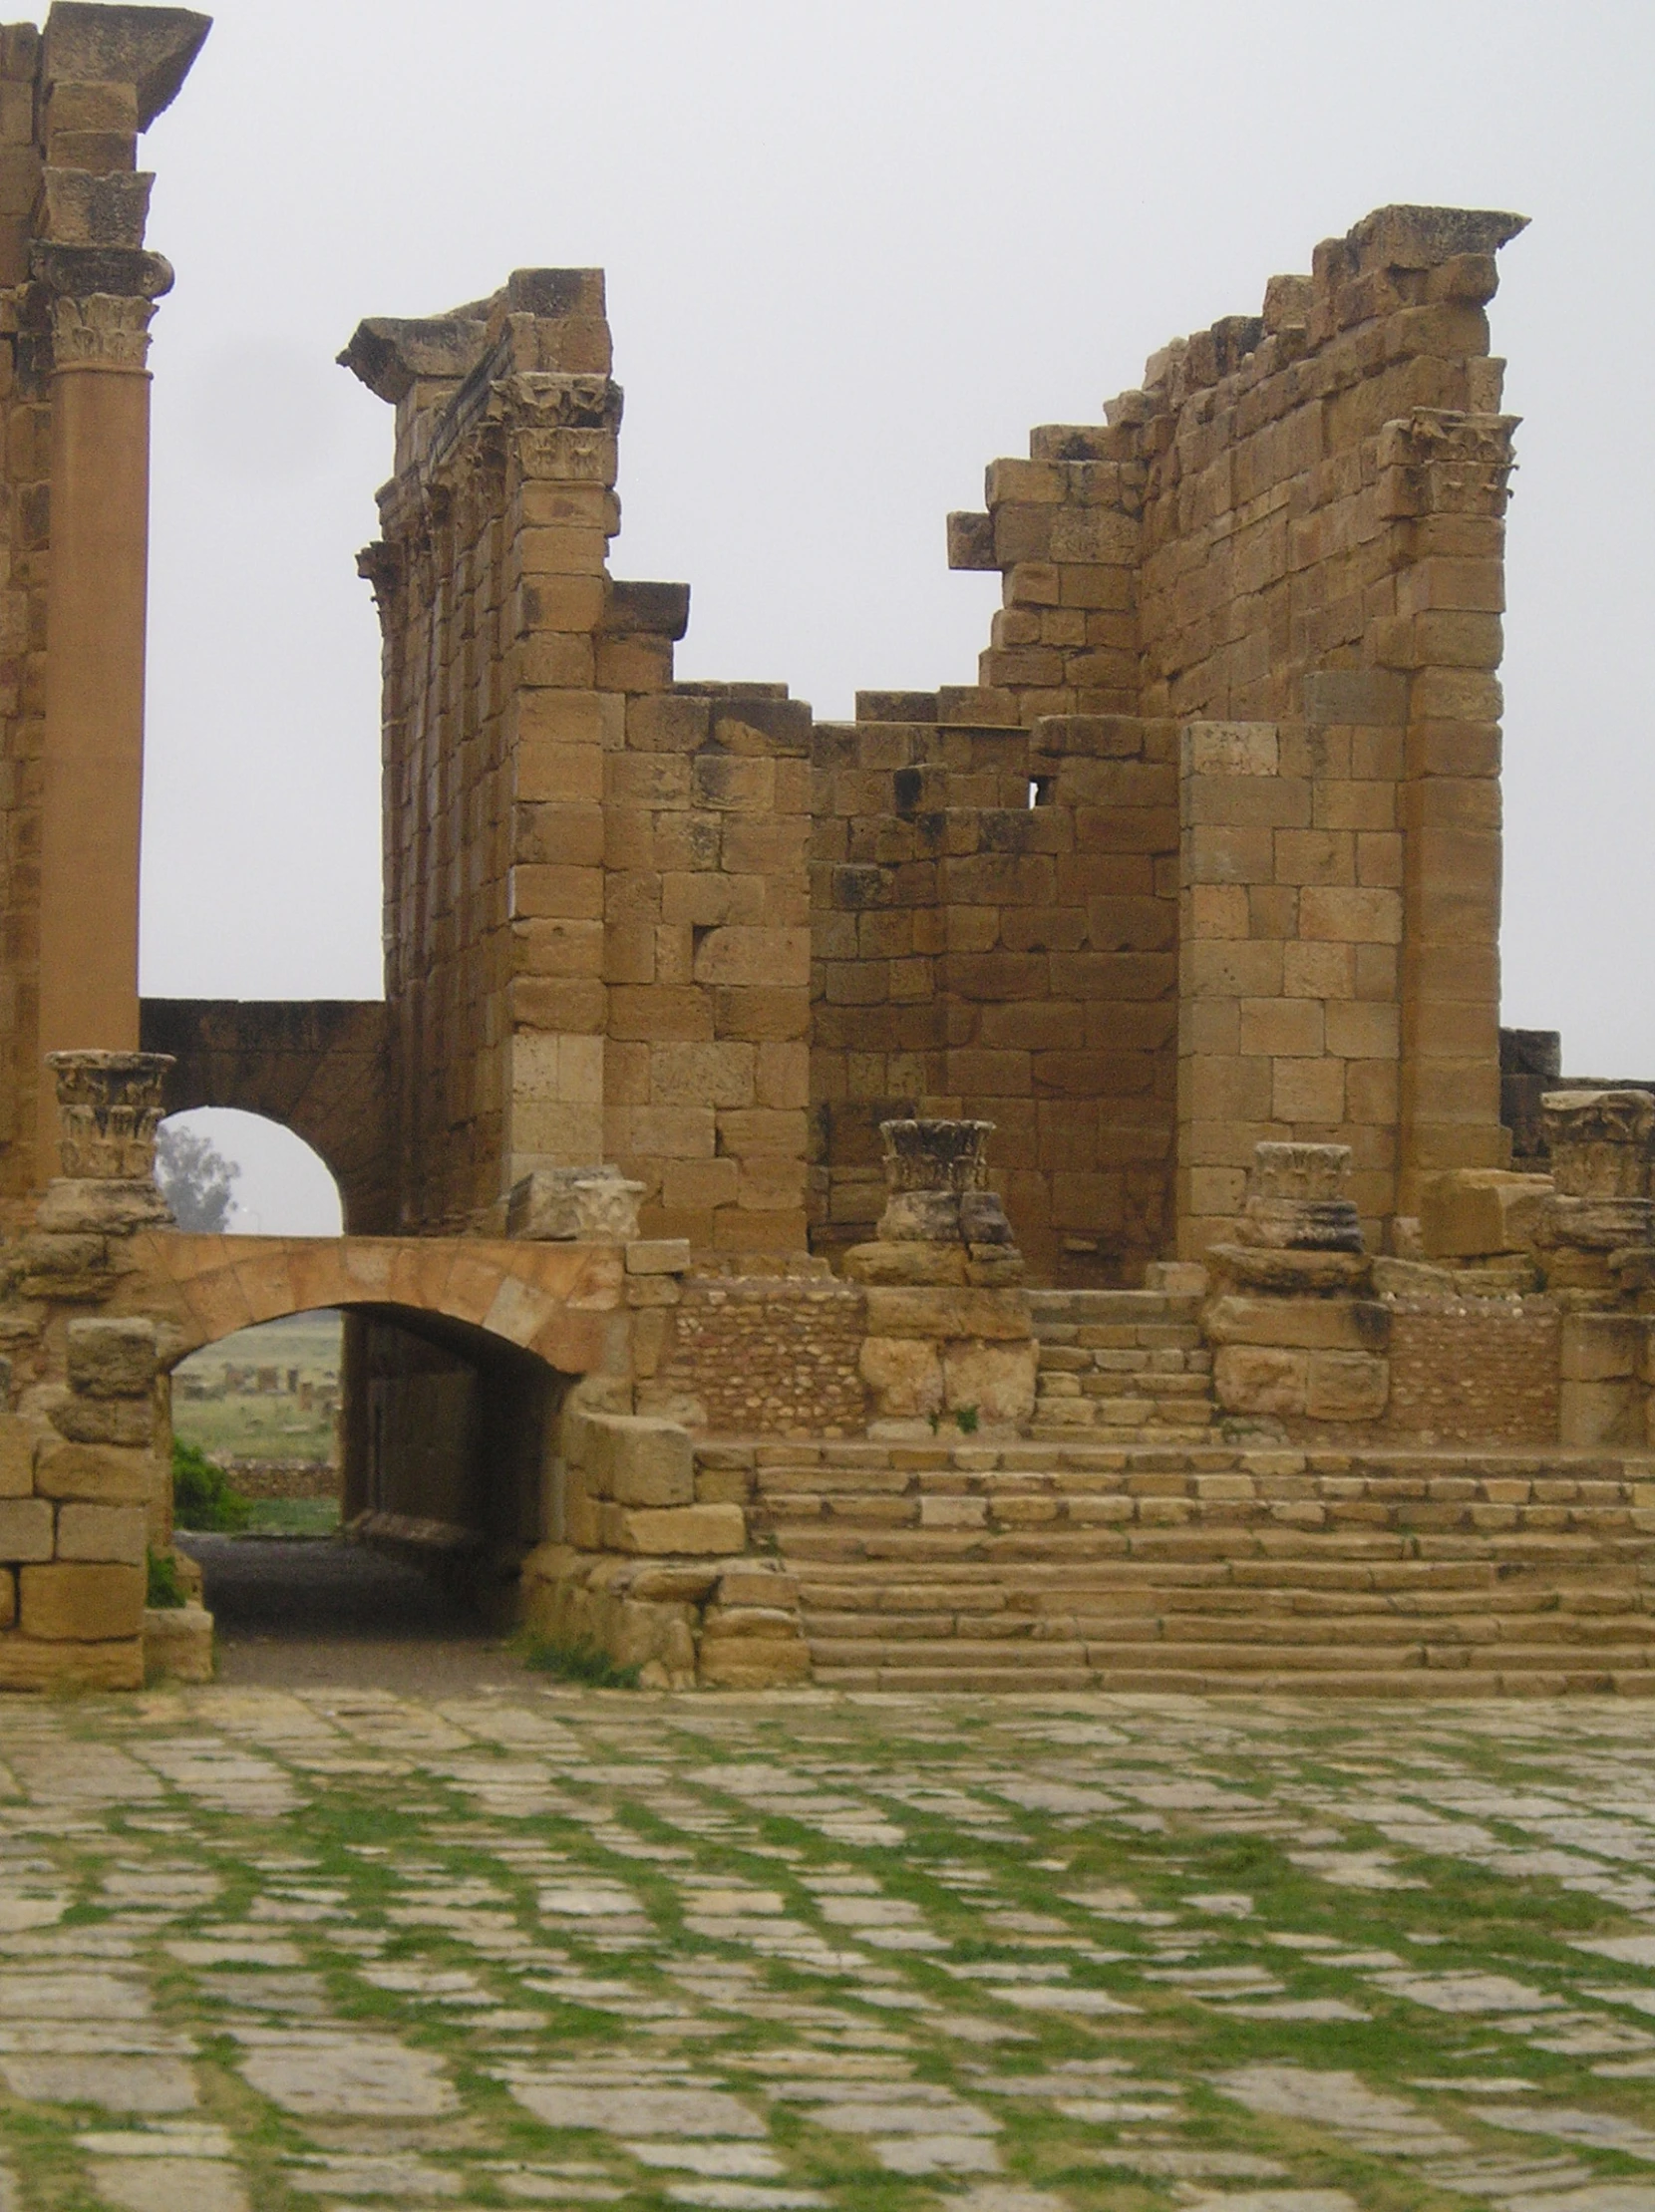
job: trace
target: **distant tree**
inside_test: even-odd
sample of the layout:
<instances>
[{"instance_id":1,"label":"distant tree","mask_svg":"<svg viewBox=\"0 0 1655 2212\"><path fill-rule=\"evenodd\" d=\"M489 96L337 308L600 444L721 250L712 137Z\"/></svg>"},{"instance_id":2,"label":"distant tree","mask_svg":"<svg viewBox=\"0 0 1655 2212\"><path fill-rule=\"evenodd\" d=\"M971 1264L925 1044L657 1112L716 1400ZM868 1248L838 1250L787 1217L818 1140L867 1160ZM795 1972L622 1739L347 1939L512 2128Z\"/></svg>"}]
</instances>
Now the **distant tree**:
<instances>
[{"instance_id":1,"label":"distant tree","mask_svg":"<svg viewBox=\"0 0 1655 2212\"><path fill-rule=\"evenodd\" d=\"M157 1142L156 1182L182 1230L193 1233L221 1233L226 1229L234 1201L234 1182L240 1171L239 1164L224 1158L206 1135L167 1123L161 1128Z\"/></svg>"}]
</instances>

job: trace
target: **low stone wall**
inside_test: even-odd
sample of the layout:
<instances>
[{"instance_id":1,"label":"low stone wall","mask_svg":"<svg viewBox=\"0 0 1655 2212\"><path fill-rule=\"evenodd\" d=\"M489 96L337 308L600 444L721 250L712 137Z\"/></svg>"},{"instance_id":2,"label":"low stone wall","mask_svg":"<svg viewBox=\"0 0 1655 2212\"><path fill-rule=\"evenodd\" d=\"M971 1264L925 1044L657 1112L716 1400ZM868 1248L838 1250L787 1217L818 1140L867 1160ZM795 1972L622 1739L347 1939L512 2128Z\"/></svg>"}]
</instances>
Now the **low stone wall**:
<instances>
[{"instance_id":1,"label":"low stone wall","mask_svg":"<svg viewBox=\"0 0 1655 2212\"><path fill-rule=\"evenodd\" d=\"M772 1561L747 1557L751 1469L739 1453L715 1451L702 1463L686 1428L664 1420L607 1411L597 1400L602 1387L575 1387L562 1419L562 1491L557 1540L536 1547L521 1564L518 1609L522 1626L561 1645L594 1648L619 1666L636 1667L649 1687L760 1687L808 1678L811 1664L792 1585Z\"/></svg>"},{"instance_id":2,"label":"low stone wall","mask_svg":"<svg viewBox=\"0 0 1655 2212\"><path fill-rule=\"evenodd\" d=\"M260 1460L225 1457L222 1461L234 1489L243 1497L254 1501L320 1499L335 1497L340 1489L340 1470L329 1463L293 1460Z\"/></svg>"},{"instance_id":3,"label":"low stone wall","mask_svg":"<svg viewBox=\"0 0 1655 2212\"><path fill-rule=\"evenodd\" d=\"M640 1408L659 1408L712 1434L845 1437L863 1432L868 1407L857 1364L866 1327L864 1296L858 1287L835 1280L824 1272L819 1276L690 1277L686 1278L657 1374L640 1389Z\"/></svg>"},{"instance_id":4,"label":"low stone wall","mask_svg":"<svg viewBox=\"0 0 1655 2212\"><path fill-rule=\"evenodd\" d=\"M45 1344L13 1337L14 1349L29 1358L17 1411L0 1412L0 1690L140 1688L144 1680L146 1549L170 1543L170 1481L158 1406L156 1328L150 1321L80 1318L69 1321L62 1344L67 1379L57 1380L44 1363Z\"/></svg>"},{"instance_id":5,"label":"low stone wall","mask_svg":"<svg viewBox=\"0 0 1655 2212\"><path fill-rule=\"evenodd\" d=\"M630 1560L548 1544L528 1555L521 1576L521 1618L524 1628L561 1646L597 1650L618 1666L638 1668L640 1686L648 1688L762 1688L808 1679L812 1670L793 1582L780 1568L765 1561Z\"/></svg>"},{"instance_id":6,"label":"low stone wall","mask_svg":"<svg viewBox=\"0 0 1655 2212\"><path fill-rule=\"evenodd\" d=\"M1421 1299L1397 1301L1393 1309L1390 1351L1391 1383L1385 1427L1394 1432L1445 1441L1512 1445L1550 1445L1558 1438L1560 1315L1543 1299L1460 1301Z\"/></svg>"}]
</instances>

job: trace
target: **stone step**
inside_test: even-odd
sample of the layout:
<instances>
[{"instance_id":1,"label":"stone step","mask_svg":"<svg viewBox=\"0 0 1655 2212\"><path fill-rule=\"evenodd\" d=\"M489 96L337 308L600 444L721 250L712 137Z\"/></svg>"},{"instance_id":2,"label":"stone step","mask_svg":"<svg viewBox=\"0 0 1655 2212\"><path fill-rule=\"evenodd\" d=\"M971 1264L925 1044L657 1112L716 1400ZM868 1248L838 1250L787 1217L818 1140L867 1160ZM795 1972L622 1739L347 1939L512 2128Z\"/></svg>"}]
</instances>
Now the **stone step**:
<instances>
[{"instance_id":1,"label":"stone step","mask_svg":"<svg viewBox=\"0 0 1655 2212\"><path fill-rule=\"evenodd\" d=\"M1643 1673L1655 1684L1655 1655L1647 1645L1608 1645L1580 1653L1520 1640L1476 1643L1416 1637L1395 1644L1367 1643L1348 1638L1299 1644L1223 1640L1146 1645L1110 1640L1013 1643L960 1638L906 1643L863 1643L811 1636L808 1640L819 1679L831 1679L832 1671L845 1667L923 1669L944 1677L952 1671L991 1668L1013 1677L1050 1670L1151 1669L1165 1675L1346 1671L1369 1673L1427 1667L1463 1672L1475 1662L1483 1667L1534 1668L1560 1674L1581 1670Z\"/></svg>"},{"instance_id":2,"label":"stone step","mask_svg":"<svg viewBox=\"0 0 1655 2212\"><path fill-rule=\"evenodd\" d=\"M1512 1514L1534 1521L1543 1512L1559 1517L1611 1508L1640 1514L1640 1526L1655 1535L1655 1485L1641 1473L1397 1472L1378 1466L1336 1475L1241 1465L1130 1464L1087 1466L864 1468L800 1467L759 1470L755 1488L761 1500L829 1499L849 1511L862 1499L956 1496L977 1498L990 1511L1003 1501L1036 1498L1075 1502L1109 1497L1181 1502L1211 1513L1250 1508L1286 1515L1289 1508L1316 1509L1333 1518L1372 1519L1380 1509L1411 1507L1420 1526L1437 1525L1472 1510L1481 1516L1479 1525L1493 1527Z\"/></svg>"},{"instance_id":3,"label":"stone step","mask_svg":"<svg viewBox=\"0 0 1655 2212\"><path fill-rule=\"evenodd\" d=\"M1241 1477L1143 1476L1124 1480L1101 1472L1059 1483L1033 1476L968 1481L942 1474L924 1483L863 1484L851 1491L811 1484L760 1492L754 1514L776 1527L831 1518L837 1526L973 1527L990 1534L1040 1525L1264 1529L1364 1530L1479 1537L1619 1529L1655 1547L1655 1507L1642 1502L1643 1485L1592 1486L1596 1494L1568 1499L1422 1495L1414 1485L1354 1484L1347 1489L1255 1487Z\"/></svg>"},{"instance_id":4,"label":"stone step","mask_svg":"<svg viewBox=\"0 0 1655 2212\"><path fill-rule=\"evenodd\" d=\"M1251 1441L1209 1445L1190 1455L1131 1442L1103 1446L1089 1440L1056 1439L887 1441L766 1440L717 1436L697 1442L696 1459L705 1466L756 1468L760 1473L783 1468L902 1468L917 1472L944 1468L971 1473L1096 1466L1133 1470L1177 1465L1196 1471L1234 1468L1253 1474L1411 1478L1492 1477L1541 1481L1624 1480L1655 1484L1655 1453L1523 1447L1427 1447L1405 1444L1323 1447Z\"/></svg>"},{"instance_id":5,"label":"stone step","mask_svg":"<svg viewBox=\"0 0 1655 2212\"><path fill-rule=\"evenodd\" d=\"M831 1643L882 1641L986 1642L1041 1646L1055 1639L1184 1645L1217 1643L1303 1645L1354 1642L1385 1646L1422 1641L1483 1644L1515 1640L1538 1647L1619 1645L1628 1649L1655 1649L1655 1614L1638 1609L1611 1616L1515 1606L1503 1611L1496 1593L1480 1609L1459 1592L1456 1606L1421 1610L1385 1608L1348 1612L1267 1607L1241 1612L1072 1609L1049 1614L831 1611L807 1605L801 1614L808 1639Z\"/></svg>"},{"instance_id":6,"label":"stone step","mask_svg":"<svg viewBox=\"0 0 1655 2212\"><path fill-rule=\"evenodd\" d=\"M1507 1574L1522 1568L1596 1575L1623 1561L1629 1573L1648 1566L1649 1544L1566 1536L1513 1541L1391 1537L1338 1540L1318 1534L1290 1543L1219 1541L1206 1533L1141 1532L1131 1540L1111 1531L1049 1529L991 1538L977 1532L894 1529L883 1531L782 1531L782 1558L796 1571L815 1561L835 1559L849 1563L886 1561L904 1568L953 1567L968 1557L1012 1567L1034 1562L1087 1561L1133 1555L1147 1561L1266 1562L1278 1568L1297 1551L1363 1561L1426 1558L1486 1563Z\"/></svg>"},{"instance_id":7,"label":"stone step","mask_svg":"<svg viewBox=\"0 0 1655 2212\"><path fill-rule=\"evenodd\" d=\"M1059 1329L1037 1340L1037 1369L1083 1371L1130 1365L1160 1365L1169 1369L1187 1364L1210 1363L1211 1356L1196 1329L1158 1325L1133 1328Z\"/></svg>"},{"instance_id":8,"label":"stone step","mask_svg":"<svg viewBox=\"0 0 1655 2212\"><path fill-rule=\"evenodd\" d=\"M1373 1497L1512 1505L1628 1503L1655 1508L1655 1484L1645 1472L1512 1473L1502 1469L1401 1470L1372 1465L1330 1476L1300 1467L1238 1464L1236 1454L1179 1438L1158 1439L1160 1448L1130 1443L1098 1446L1090 1464L1063 1450L1068 1438L1053 1443L1050 1458L1031 1454L1032 1464L1010 1467L941 1465L922 1467L801 1465L758 1468L754 1485L759 1496L920 1494L935 1487L986 1496L1028 1494L1042 1488L1054 1495L1083 1495L1115 1488L1128 1495L1199 1495L1230 1499L1304 1497L1334 1500Z\"/></svg>"},{"instance_id":9,"label":"stone step","mask_svg":"<svg viewBox=\"0 0 1655 2212\"><path fill-rule=\"evenodd\" d=\"M1598 1553L1578 1581L1567 1580L1546 1563L1515 1572L1489 1561L1396 1560L1348 1562L1268 1560L1176 1563L1115 1559L1065 1566L1040 1561L1009 1565L960 1560L911 1580L904 1566L886 1561L789 1561L790 1579L805 1609L886 1613L978 1611L998 1607L1036 1611L1212 1609L1256 1613L1274 1606L1291 1612L1474 1608L1496 1600L1506 1610L1552 1609L1600 1619L1653 1610L1655 1599L1635 1560L1607 1560Z\"/></svg>"},{"instance_id":10,"label":"stone step","mask_svg":"<svg viewBox=\"0 0 1655 2212\"><path fill-rule=\"evenodd\" d=\"M1094 1399L1137 1397L1150 1400L1204 1398L1210 1396L1210 1377L1203 1373L1141 1370L1137 1369L1076 1374L1067 1371L1039 1377L1036 1390L1041 1397L1080 1397Z\"/></svg>"},{"instance_id":11,"label":"stone step","mask_svg":"<svg viewBox=\"0 0 1655 2212\"><path fill-rule=\"evenodd\" d=\"M1587 1694L1655 1695L1655 1670L1641 1665L1525 1665L1502 1654L1496 1667L1440 1664L1429 1654L1425 1664L1358 1668L1348 1665L1311 1670L1297 1667L1259 1668L1255 1652L1252 1665L1195 1670L1099 1658L1096 1664L1047 1670L990 1666L819 1665L814 1678L820 1685L851 1692L1001 1694L1087 1691L1125 1695L1219 1696L1293 1695L1353 1699L1521 1696L1546 1697Z\"/></svg>"},{"instance_id":12,"label":"stone step","mask_svg":"<svg viewBox=\"0 0 1655 2212\"><path fill-rule=\"evenodd\" d=\"M838 1532L895 1528L972 1530L988 1538L1048 1530L1113 1529L1124 1535L1183 1530L1204 1536L1231 1530L1240 1539L1299 1530L1328 1540L1340 1532L1471 1539L1617 1534L1655 1550L1654 1512L1626 1497L1568 1502L1490 1503L1480 1499L1439 1501L1370 1491L1351 1498L1196 1494L1183 1490L1128 1489L1095 1477L1092 1487L1049 1488L1038 1483L980 1491L935 1489L845 1493L805 1490L770 1493L752 1510L756 1525L780 1531L830 1523Z\"/></svg>"}]
</instances>

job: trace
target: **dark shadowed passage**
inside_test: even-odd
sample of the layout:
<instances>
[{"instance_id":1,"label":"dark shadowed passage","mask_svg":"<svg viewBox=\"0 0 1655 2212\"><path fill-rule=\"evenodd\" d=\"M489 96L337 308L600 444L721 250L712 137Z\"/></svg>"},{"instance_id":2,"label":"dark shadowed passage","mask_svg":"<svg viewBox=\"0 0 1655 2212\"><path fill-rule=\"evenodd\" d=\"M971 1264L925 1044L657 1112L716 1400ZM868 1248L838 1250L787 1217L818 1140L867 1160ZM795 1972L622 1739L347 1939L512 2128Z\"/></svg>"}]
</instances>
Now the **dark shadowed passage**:
<instances>
[{"instance_id":1,"label":"dark shadowed passage","mask_svg":"<svg viewBox=\"0 0 1655 2212\"><path fill-rule=\"evenodd\" d=\"M203 1567L205 1602L216 1618L218 1679L228 1684L277 1687L332 1681L438 1695L519 1675L521 1662L459 1599L413 1567L363 1546L335 1540L179 1533L178 1544Z\"/></svg>"}]
</instances>

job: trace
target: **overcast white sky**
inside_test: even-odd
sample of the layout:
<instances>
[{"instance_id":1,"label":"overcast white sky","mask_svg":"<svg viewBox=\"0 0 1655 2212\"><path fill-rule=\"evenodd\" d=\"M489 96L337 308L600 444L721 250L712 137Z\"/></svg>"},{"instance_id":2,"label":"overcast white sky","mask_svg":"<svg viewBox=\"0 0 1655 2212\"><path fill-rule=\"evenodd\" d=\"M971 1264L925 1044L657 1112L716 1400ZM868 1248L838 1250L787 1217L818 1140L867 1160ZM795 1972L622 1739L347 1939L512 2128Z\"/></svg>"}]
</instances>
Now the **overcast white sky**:
<instances>
[{"instance_id":1,"label":"overcast white sky","mask_svg":"<svg viewBox=\"0 0 1655 2212\"><path fill-rule=\"evenodd\" d=\"M1517 208L1534 219L1503 260L1492 325L1519 431L1507 617L1505 1020L1563 1030L1568 1071L1655 1075L1650 609L1655 583L1655 417L1646 394L1655 345L1655 11L1646 0L221 0L202 58L140 157L158 172L150 234L179 275L156 322L154 532L143 979L148 994L310 997L378 995L378 630L353 555L376 531L372 493L390 468L390 413L332 362L361 315L432 313L490 292L513 266L604 264L625 405L617 574L693 583L682 676L783 679L827 716L847 714L855 688L971 682L999 580L946 571L943 513L981 504L982 467L1043 422L1092 420L1169 336L1257 306L1270 273L1308 269L1313 243L1392 199Z\"/></svg>"}]
</instances>

